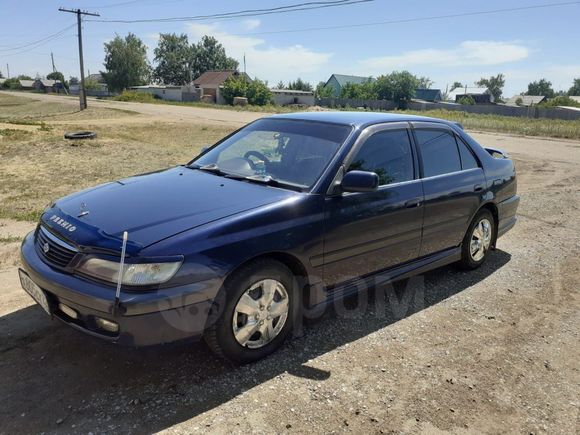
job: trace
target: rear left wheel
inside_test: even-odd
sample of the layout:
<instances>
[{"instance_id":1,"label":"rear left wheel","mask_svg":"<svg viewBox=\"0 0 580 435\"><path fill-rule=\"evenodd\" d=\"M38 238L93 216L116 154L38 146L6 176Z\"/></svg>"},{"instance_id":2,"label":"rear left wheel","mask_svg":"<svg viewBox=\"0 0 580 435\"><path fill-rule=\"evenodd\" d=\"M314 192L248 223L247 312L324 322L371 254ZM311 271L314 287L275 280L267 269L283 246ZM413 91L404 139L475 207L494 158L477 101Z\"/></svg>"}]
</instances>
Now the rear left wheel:
<instances>
[{"instance_id":1,"label":"rear left wheel","mask_svg":"<svg viewBox=\"0 0 580 435\"><path fill-rule=\"evenodd\" d=\"M477 213L470 226L464 238L462 245L462 257L460 262L461 266L467 269L474 269L482 265L488 256L491 249L494 237L495 227L493 216L489 210L483 209Z\"/></svg>"}]
</instances>

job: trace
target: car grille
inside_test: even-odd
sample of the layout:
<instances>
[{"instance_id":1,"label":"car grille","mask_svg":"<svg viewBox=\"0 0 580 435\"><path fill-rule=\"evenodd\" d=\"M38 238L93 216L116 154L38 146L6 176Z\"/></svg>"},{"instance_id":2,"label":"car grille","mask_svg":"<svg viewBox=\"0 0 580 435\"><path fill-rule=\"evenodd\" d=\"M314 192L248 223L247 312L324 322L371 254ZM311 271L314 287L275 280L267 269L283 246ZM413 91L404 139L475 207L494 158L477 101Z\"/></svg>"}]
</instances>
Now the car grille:
<instances>
[{"instance_id":1,"label":"car grille","mask_svg":"<svg viewBox=\"0 0 580 435\"><path fill-rule=\"evenodd\" d=\"M36 249L41 258L47 263L58 267L65 268L69 265L77 253L78 251L72 246L61 240L42 227L40 227L36 234L36 239L35 243Z\"/></svg>"}]
</instances>

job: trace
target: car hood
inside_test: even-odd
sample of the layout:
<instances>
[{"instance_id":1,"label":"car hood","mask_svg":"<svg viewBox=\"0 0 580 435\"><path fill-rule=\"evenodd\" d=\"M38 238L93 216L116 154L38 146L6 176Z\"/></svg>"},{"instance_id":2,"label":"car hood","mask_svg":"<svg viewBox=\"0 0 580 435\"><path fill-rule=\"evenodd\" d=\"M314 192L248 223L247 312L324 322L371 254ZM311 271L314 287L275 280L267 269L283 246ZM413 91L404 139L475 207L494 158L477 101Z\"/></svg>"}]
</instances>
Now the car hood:
<instances>
[{"instance_id":1,"label":"car hood","mask_svg":"<svg viewBox=\"0 0 580 435\"><path fill-rule=\"evenodd\" d=\"M286 199L299 193L268 186L221 177L210 173L183 167L177 167L166 170L137 176L105 184L64 197L43 213L42 218L43 223L79 246L114 250L119 251L119 242L124 231L128 232L128 253L135 252L153 243L187 230L252 209Z\"/></svg>"}]
</instances>

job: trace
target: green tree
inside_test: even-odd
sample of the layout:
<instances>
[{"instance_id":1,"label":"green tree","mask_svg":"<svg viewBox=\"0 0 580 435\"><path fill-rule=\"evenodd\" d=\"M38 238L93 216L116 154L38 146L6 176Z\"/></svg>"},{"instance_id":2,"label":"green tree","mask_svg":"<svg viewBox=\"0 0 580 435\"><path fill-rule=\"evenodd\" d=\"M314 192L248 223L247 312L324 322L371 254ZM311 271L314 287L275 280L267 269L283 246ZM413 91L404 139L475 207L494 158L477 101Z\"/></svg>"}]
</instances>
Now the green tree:
<instances>
[{"instance_id":1,"label":"green tree","mask_svg":"<svg viewBox=\"0 0 580 435\"><path fill-rule=\"evenodd\" d=\"M275 89L277 89L281 90L286 88L286 86L283 81L279 81L276 86Z\"/></svg>"},{"instance_id":2,"label":"green tree","mask_svg":"<svg viewBox=\"0 0 580 435\"><path fill-rule=\"evenodd\" d=\"M205 35L197 44L191 45L191 50L192 62L191 66L192 72L192 77L195 79L205 72L211 70L236 70L239 66L238 61L233 58L227 56L224 47L213 37Z\"/></svg>"},{"instance_id":3,"label":"green tree","mask_svg":"<svg viewBox=\"0 0 580 435\"><path fill-rule=\"evenodd\" d=\"M269 89L267 83L256 78L248 84L247 92L247 96L249 104L262 106L271 103L272 97L271 91Z\"/></svg>"},{"instance_id":4,"label":"green tree","mask_svg":"<svg viewBox=\"0 0 580 435\"><path fill-rule=\"evenodd\" d=\"M461 82L457 81L455 81L452 85L450 89L450 91L452 91L458 88L462 88L463 86Z\"/></svg>"},{"instance_id":5,"label":"green tree","mask_svg":"<svg viewBox=\"0 0 580 435\"><path fill-rule=\"evenodd\" d=\"M502 92L505 85L505 76L501 73L496 76L492 76L488 78L482 78L474 84L480 87L484 87L488 89L493 96L496 102L501 102Z\"/></svg>"},{"instance_id":6,"label":"green tree","mask_svg":"<svg viewBox=\"0 0 580 435\"><path fill-rule=\"evenodd\" d=\"M194 79L191 67L193 60L193 50L189 43L188 38L186 34L177 35L174 33L160 34L158 45L154 50L154 62L157 64L153 71L153 78L161 83L175 85L184 85L189 83Z\"/></svg>"},{"instance_id":7,"label":"green tree","mask_svg":"<svg viewBox=\"0 0 580 435\"><path fill-rule=\"evenodd\" d=\"M341 88L341 98L356 99L374 100L378 99L378 95L375 86L374 82L369 80L359 84L352 83L348 83Z\"/></svg>"},{"instance_id":8,"label":"green tree","mask_svg":"<svg viewBox=\"0 0 580 435\"><path fill-rule=\"evenodd\" d=\"M150 76L150 68L147 58L147 53L146 46L134 33L130 33L124 38L117 35L113 40L104 44L105 48L105 60L104 64L106 71L101 73L110 90L113 91L122 91L132 86L136 86L146 84Z\"/></svg>"},{"instance_id":9,"label":"green tree","mask_svg":"<svg viewBox=\"0 0 580 435\"><path fill-rule=\"evenodd\" d=\"M580 96L580 78L574 78L573 85L569 90L568 93L569 96Z\"/></svg>"},{"instance_id":10,"label":"green tree","mask_svg":"<svg viewBox=\"0 0 580 435\"><path fill-rule=\"evenodd\" d=\"M4 78L4 77L1 71L0 72L0 79Z\"/></svg>"},{"instance_id":11,"label":"green tree","mask_svg":"<svg viewBox=\"0 0 580 435\"><path fill-rule=\"evenodd\" d=\"M2 85L3 88L10 89L19 89L22 87L18 78L9 78L11 79L6 79Z\"/></svg>"},{"instance_id":12,"label":"green tree","mask_svg":"<svg viewBox=\"0 0 580 435\"><path fill-rule=\"evenodd\" d=\"M405 108L408 101L415 96L415 91L419 86L419 79L408 71L403 71L399 72L395 71L390 74L379 76L375 83L376 90L378 99L390 100L396 102L400 108Z\"/></svg>"},{"instance_id":13,"label":"green tree","mask_svg":"<svg viewBox=\"0 0 580 435\"><path fill-rule=\"evenodd\" d=\"M78 78L74 76L70 76L69 79L69 84L72 85L77 85L79 84L79 80Z\"/></svg>"},{"instance_id":14,"label":"green tree","mask_svg":"<svg viewBox=\"0 0 580 435\"><path fill-rule=\"evenodd\" d=\"M556 95L552 87L552 83L543 78L538 81L535 81L528 84L528 90L525 95L546 96L548 98L552 98Z\"/></svg>"},{"instance_id":15,"label":"green tree","mask_svg":"<svg viewBox=\"0 0 580 435\"><path fill-rule=\"evenodd\" d=\"M256 78L252 81L248 80L245 75L235 75L228 78L224 83L221 93L227 103L232 104L235 97L244 97L248 99L248 103L252 105L265 105L271 102L271 93L266 83Z\"/></svg>"},{"instance_id":16,"label":"green tree","mask_svg":"<svg viewBox=\"0 0 580 435\"><path fill-rule=\"evenodd\" d=\"M20 75L16 77L16 79L21 80L34 80L31 76L25 75Z\"/></svg>"},{"instance_id":17,"label":"green tree","mask_svg":"<svg viewBox=\"0 0 580 435\"><path fill-rule=\"evenodd\" d=\"M56 71L51 73L50 72L47 76L46 75L47 79L52 80L61 81L59 82L64 83L66 82L64 76L61 72Z\"/></svg>"},{"instance_id":18,"label":"green tree","mask_svg":"<svg viewBox=\"0 0 580 435\"><path fill-rule=\"evenodd\" d=\"M316 98L330 98L334 95L333 94L332 88L328 87L325 86L326 82L319 82L314 92Z\"/></svg>"},{"instance_id":19,"label":"green tree","mask_svg":"<svg viewBox=\"0 0 580 435\"><path fill-rule=\"evenodd\" d=\"M293 90L308 91L312 91L313 89L312 85L308 82L304 81L300 78L299 77L296 81L288 83L287 89Z\"/></svg>"},{"instance_id":20,"label":"green tree","mask_svg":"<svg viewBox=\"0 0 580 435\"><path fill-rule=\"evenodd\" d=\"M557 96L557 97L550 99L539 104L538 103L538 107L545 107L549 108L552 107L563 106L580 107L580 103L577 102L568 96Z\"/></svg>"},{"instance_id":21,"label":"green tree","mask_svg":"<svg viewBox=\"0 0 580 435\"><path fill-rule=\"evenodd\" d=\"M419 88L424 89L430 89L434 83L434 81L429 78L425 76L423 76L418 79L419 81L418 89Z\"/></svg>"}]
</instances>

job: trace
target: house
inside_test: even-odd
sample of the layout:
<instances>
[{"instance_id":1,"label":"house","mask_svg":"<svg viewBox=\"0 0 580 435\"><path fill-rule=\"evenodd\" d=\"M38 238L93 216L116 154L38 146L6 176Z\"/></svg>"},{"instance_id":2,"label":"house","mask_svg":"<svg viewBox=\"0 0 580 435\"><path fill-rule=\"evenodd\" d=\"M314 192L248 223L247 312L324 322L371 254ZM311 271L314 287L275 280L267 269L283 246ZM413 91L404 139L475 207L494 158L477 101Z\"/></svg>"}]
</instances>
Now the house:
<instances>
[{"instance_id":1,"label":"house","mask_svg":"<svg viewBox=\"0 0 580 435\"><path fill-rule=\"evenodd\" d=\"M107 85L103 76L99 73L95 73L93 74L89 74L85 79L86 95L91 96L103 97L111 95L108 89L108 85ZM71 95L78 95L80 91L80 83L75 84L71 84L69 87L69 91Z\"/></svg>"},{"instance_id":2,"label":"house","mask_svg":"<svg viewBox=\"0 0 580 435\"><path fill-rule=\"evenodd\" d=\"M474 100L476 104L489 104L494 103L494 98L490 91L486 88L472 87L460 87L462 88L457 88L449 92L448 97L448 101L454 102L458 102L464 97L470 96Z\"/></svg>"},{"instance_id":3,"label":"house","mask_svg":"<svg viewBox=\"0 0 580 435\"><path fill-rule=\"evenodd\" d=\"M130 90L142 93L148 93L159 99L171 101L183 101L183 88L185 87L179 86L163 85L159 85L149 84L151 85L138 86L134 86L130 88Z\"/></svg>"},{"instance_id":4,"label":"house","mask_svg":"<svg viewBox=\"0 0 580 435\"><path fill-rule=\"evenodd\" d=\"M325 84L324 88L332 88L332 97L339 98L342 92L342 88L348 83L355 84L362 84L371 81L371 82L376 80L371 77L366 77L347 75L336 74L332 74Z\"/></svg>"},{"instance_id":5,"label":"house","mask_svg":"<svg viewBox=\"0 0 580 435\"><path fill-rule=\"evenodd\" d=\"M34 90L35 88L35 80L19 80L20 84L22 90Z\"/></svg>"},{"instance_id":6,"label":"house","mask_svg":"<svg viewBox=\"0 0 580 435\"><path fill-rule=\"evenodd\" d=\"M414 99L423 101L432 102L437 102L442 100L442 94L440 89L427 89L421 88L415 90L415 95Z\"/></svg>"},{"instance_id":7,"label":"house","mask_svg":"<svg viewBox=\"0 0 580 435\"><path fill-rule=\"evenodd\" d=\"M515 95L507 100L504 105L513 106L520 106L527 107L536 105L546 100L546 96L522 95Z\"/></svg>"},{"instance_id":8,"label":"house","mask_svg":"<svg viewBox=\"0 0 580 435\"><path fill-rule=\"evenodd\" d=\"M270 90L274 104L282 106L296 104L309 106L313 106L315 102L314 93L311 91L291 90L287 89L270 89Z\"/></svg>"},{"instance_id":9,"label":"house","mask_svg":"<svg viewBox=\"0 0 580 435\"><path fill-rule=\"evenodd\" d=\"M241 76L245 77L247 81L252 81L246 73L241 73L236 70L211 70L205 72L202 74L192 82L193 88L199 95L199 100L207 102L211 102L219 104L226 104L221 94L221 88L223 87L223 83L229 78L233 76Z\"/></svg>"},{"instance_id":10,"label":"house","mask_svg":"<svg viewBox=\"0 0 580 435\"><path fill-rule=\"evenodd\" d=\"M33 85L35 90L40 92L51 93L55 93L62 92L64 88L63 84L60 81L47 79L35 79Z\"/></svg>"},{"instance_id":11,"label":"house","mask_svg":"<svg viewBox=\"0 0 580 435\"><path fill-rule=\"evenodd\" d=\"M580 96L570 96L568 97L578 103L580 103Z\"/></svg>"}]
</instances>

